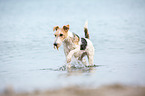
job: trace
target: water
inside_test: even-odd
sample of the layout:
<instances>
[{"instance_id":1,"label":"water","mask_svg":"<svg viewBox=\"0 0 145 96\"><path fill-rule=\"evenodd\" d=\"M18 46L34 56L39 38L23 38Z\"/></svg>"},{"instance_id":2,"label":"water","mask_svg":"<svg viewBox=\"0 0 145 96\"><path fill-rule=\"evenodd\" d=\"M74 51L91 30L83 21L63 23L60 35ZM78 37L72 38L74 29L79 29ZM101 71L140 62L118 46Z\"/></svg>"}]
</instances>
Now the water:
<instances>
[{"instance_id":1,"label":"water","mask_svg":"<svg viewBox=\"0 0 145 96\"><path fill-rule=\"evenodd\" d=\"M26 90L27 91L38 89L55 89L67 86L76 85L90 86L95 87L107 84L111 84L118 83L129 85L145 85L145 22L145 0L94 0L90 1L86 0L75 0L71 1L67 0L26 0L0 0L0 91L4 90L5 87L9 86L13 86L15 90L20 91ZM68 24L70 24L70 31L72 31L83 37L84 36L83 29L84 24L87 19L89 28L90 38L94 45L95 49L95 59L94 61L95 67L82 67L76 64L70 71L65 69L65 58L62 45L58 51L53 49L54 33L52 30L54 26L58 25L61 26Z\"/></svg>"}]
</instances>

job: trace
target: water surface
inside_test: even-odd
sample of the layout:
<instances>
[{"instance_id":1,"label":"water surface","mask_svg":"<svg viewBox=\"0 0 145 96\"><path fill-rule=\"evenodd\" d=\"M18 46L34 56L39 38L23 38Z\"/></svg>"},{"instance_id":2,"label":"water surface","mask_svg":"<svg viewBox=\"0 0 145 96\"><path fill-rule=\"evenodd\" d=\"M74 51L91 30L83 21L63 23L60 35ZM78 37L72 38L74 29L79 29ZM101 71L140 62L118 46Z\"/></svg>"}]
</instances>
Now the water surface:
<instances>
[{"instance_id":1,"label":"water surface","mask_svg":"<svg viewBox=\"0 0 145 96\"><path fill-rule=\"evenodd\" d=\"M97 87L102 85L109 84L119 83L129 85L145 85L145 22L145 1L143 0L100 0L90 0L92 1L84 0L75 0L71 1L65 0L22 0L0 0L0 92L7 86L12 86L19 91L24 90L47 89L45 88L54 89L67 86L75 85L79 85ZM65 58L62 45L58 51L53 49L54 33L52 30L54 26L58 25L61 26L68 24L70 25L70 31L74 32L80 36L80 37L84 37L83 29L84 23L88 19L89 27L90 38L93 43L95 48L95 52L94 63L97 66L92 68L85 67L81 67L78 65L70 71L66 70L64 66L65 64Z\"/></svg>"}]
</instances>

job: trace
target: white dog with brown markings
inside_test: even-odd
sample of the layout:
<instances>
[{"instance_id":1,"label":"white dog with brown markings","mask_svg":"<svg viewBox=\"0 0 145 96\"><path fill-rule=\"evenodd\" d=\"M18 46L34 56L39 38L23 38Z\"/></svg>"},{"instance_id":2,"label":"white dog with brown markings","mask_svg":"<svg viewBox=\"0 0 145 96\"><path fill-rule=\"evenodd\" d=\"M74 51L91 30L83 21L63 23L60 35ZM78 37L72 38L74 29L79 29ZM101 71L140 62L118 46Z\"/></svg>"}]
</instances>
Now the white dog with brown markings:
<instances>
[{"instance_id":1,"label":"white dog with brown markings","mask_svg":"<svg viewBox=\"0 0 145 96\"><path fill-rule=\"evenodd\" d=\"M63 42L65 57L66 55L66 60L69 66L67 67L71 67L70 64L71 60L73 56L83 63L84 65L89 66L93 66L94 64L93 65L94 55L94 48L92 43L89 38L88 27L88 22L86 22L84 27L85 37L86 38L81 38L77 35L76 34L69 31L69 25L64 25L61 29L59 26L55 26L53 29L53 31L57 31L54 33L55 39L54 44L54 48L57 48L58 51L58 49L61 45ZM86 60L82 57L86 56L87 54L89 64L87 64Z\"/></svg>"}]
</instances>

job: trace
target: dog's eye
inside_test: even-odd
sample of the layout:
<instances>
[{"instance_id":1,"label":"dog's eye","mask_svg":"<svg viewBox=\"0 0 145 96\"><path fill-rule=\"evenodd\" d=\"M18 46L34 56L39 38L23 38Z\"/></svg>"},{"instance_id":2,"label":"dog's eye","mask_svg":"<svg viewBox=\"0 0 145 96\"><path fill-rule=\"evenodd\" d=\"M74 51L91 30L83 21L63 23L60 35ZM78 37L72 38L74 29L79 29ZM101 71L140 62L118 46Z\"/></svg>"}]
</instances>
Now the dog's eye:
<instances>
[{"instance_id":1,"label":"dog's eye","mask_svg":"<svg viewBox=\"0 0 145 96\"><path fill-rule=\"evenodd\" d=\"M60 36L63 36L63 34L60 34Z\"/></svg>"}]
</instances>

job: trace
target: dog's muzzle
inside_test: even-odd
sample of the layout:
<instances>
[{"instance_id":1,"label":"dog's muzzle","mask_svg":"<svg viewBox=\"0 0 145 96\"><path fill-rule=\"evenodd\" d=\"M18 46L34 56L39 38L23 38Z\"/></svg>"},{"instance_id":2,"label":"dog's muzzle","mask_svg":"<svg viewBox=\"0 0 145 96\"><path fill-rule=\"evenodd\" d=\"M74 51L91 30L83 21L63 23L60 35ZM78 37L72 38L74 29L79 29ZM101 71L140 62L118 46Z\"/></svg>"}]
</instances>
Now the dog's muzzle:
<instances>
[{"instance_id":1,"label":"dog's muzzle","mask_svg":"<svg viewBox=\"0 0 145 96\"><path fill-rule=\"evenodd\" d=\"M56 47L58 51L58 44L56 43L52 44L54 45L54 50Z\"/></svg>"},{"instance_id":2,"label":"dog's muzzle","mask_svg":"<svg viewBox=\"0 0 145 96\"><path fill-rule=\"evenodd\" d=\"M54 43L54 46L57 46L57 43Z\"/></svg>"}]
</instances>

